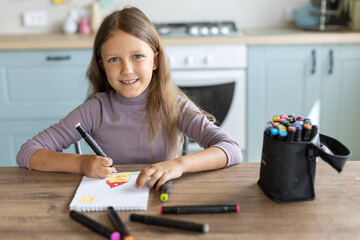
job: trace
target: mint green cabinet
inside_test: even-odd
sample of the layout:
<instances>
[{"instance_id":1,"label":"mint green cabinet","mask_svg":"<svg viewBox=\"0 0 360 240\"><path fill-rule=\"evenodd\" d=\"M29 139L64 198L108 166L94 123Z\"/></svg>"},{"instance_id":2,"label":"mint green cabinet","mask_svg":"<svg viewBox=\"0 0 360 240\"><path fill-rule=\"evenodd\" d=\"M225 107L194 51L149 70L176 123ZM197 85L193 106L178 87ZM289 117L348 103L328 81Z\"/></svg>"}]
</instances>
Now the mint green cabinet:
<instances>
[{"instance_id":1,"label":"mint green cabinet","mask_svg":"<svg viewBox=\"0 0 360 240\"><path fill-rule=\"evenodd\" d=\"M68 50L4 51L0 51L0 143L2 156L0 162L0 166L16 166L16 156L20 147L25 141L44 129L57 122L73 109L85 100L88 88L88 83L86 77L86 70L91 58L91 50ZM68 150L68 152L74 152L73 148Z\"/></svg>"},{"instance_id":2,"label":"mint green cabinet","mask_svg":"<svg viewBox=\"0 0 360 240\"><path fill-rule=\"evenodd\" d=\"M337 45L335 46L324 46L322 53L323 57L322 61L332 68L325 68L322 74L322 89L321 93L322 97L321 118L321 132L339 140L347 146L351 150L352 154L349 160L360 160L360 130L359 126L360 112L360 45Z\"/></svg>"},{"instance_id":3,"label":"mint green cabinet","mask_svg":"<svg viewBox=\"0 0 360 240\"><path fill-rule=\"evenodd\" d=\"M351 159L360 159L360 151L354 146L360 142L360 131L355 128L357 120L360 116L360 109L354 104L360 102L360 97L357 93L360 89L359 81L360 77L360 45L294 45L272 46L250 46L248 52L248 102L247 117L248 127L247 138L248 146L247 161L260 161L262 148L263 132L266 122L270 120L274 114L289 113L294 113L310 117L314 123L320 125L320 132L338 139L348 146L353 153Z\"/></svg>"}]
</instances>

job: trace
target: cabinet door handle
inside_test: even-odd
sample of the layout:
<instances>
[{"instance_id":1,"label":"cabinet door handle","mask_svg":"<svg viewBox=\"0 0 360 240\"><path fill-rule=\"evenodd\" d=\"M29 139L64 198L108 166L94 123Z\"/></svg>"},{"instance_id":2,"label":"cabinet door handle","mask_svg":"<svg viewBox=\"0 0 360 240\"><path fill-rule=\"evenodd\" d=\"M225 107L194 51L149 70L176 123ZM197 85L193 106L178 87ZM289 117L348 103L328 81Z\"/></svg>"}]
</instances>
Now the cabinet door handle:
<instances>
[{"instance_id":1,"label":"cabinet door handle","mask_svg":"<svg viewBox=\"0 0 360 240\"><path fill-rule=\"evenodd\" d=\"M314 50L313 49L311 54L312 56L312 63L311 74L315 74L316 68L316 51Z\"/></svg>"},{"instance_id":2,"label":"cabinet door handle","mask_svg":"<svg viewBox=\"0 0 360 240\"><path fill-rule=\"evenodd\" d=\"M64 61L72 59L70 58L72 57L68 55L66 56L47 56L46 60L49 61Z\"/></svg>"},{"instance_id":3,"label":"cabinet door handle","mask_svg":"<svg viewBox=\"0 0 360 240\"><path fill-rule=\"evenodd\" d=\"M329 69L328 73L331 75L333 72L333 67L334 63L333 56L333 50L330 50L329 53Z\"/></svg>"}]
</instances>

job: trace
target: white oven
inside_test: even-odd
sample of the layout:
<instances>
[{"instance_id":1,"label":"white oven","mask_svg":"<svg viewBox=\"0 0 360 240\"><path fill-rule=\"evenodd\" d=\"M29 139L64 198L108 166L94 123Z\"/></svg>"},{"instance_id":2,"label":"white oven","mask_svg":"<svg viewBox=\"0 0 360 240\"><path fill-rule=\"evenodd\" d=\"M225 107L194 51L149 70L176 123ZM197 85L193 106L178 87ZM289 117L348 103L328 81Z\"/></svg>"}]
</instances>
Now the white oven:
<instances>
[{"instance_id":1,"label":"white oven","mask_svg":"<svg viewBox=\"0 0 360 240\"><path fill-rule=\"evenodd\" d=\"M165 47L166 52L170 63L172 77L175 83L192 99L203 109L212 114L216 117L217 124L232 136L238 143L243 151L246 149L246 125L245 121L246 103L246 45L200 45L198 46L169 46ZM190 141L188 145L188 153L192 153L201 150L197 143Z\"/></svg>"}]
</instances>

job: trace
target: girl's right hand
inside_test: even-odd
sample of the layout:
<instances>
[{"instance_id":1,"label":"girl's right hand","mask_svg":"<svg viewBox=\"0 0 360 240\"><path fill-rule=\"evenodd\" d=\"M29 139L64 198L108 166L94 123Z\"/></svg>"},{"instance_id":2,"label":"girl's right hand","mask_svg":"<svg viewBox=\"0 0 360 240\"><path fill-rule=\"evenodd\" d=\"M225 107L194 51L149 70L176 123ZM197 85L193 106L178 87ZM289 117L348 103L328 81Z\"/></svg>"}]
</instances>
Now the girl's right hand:
<instances>
[{"instance_id":1,"label":"girl's right hand","mask_svg":"<svg viewBox=\"0 0 360 240\"><path fill-rule=\"evenodd\" d=\"M111 173L115 173L117 172L115 168L111 167L114 161L110 158L105 158L101 156L90 154L85 154L87 155L83 155L83 157L81 167L81 172L85 175L89 177L96 178L104 178L108 177Z\"/></svg>"}]
</instances>

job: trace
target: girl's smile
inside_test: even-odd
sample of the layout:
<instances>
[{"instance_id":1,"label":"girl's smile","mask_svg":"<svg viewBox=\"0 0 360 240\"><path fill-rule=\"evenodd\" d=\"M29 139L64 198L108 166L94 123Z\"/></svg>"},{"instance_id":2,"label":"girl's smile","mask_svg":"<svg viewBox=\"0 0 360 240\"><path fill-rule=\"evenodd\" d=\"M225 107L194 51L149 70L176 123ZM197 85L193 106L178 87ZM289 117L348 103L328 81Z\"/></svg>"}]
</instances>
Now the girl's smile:
<instances>
[{"instance_id":1,"label":"girl's smile","mask_svg":"<svg viewBox=\"0 0 360 240\"><path fill-rule=\"evenodd\" d=\"M129 34L122 31L117 31L106 41L104 43L101 48L101 57L99 63L105 72L109 83L118 93L127 98L133 98L138 96L146 90L151 82L153 71L157 68L158 62L158 52L155 53L151 47L145 42Z\"/></svg>"}]
</instances>

